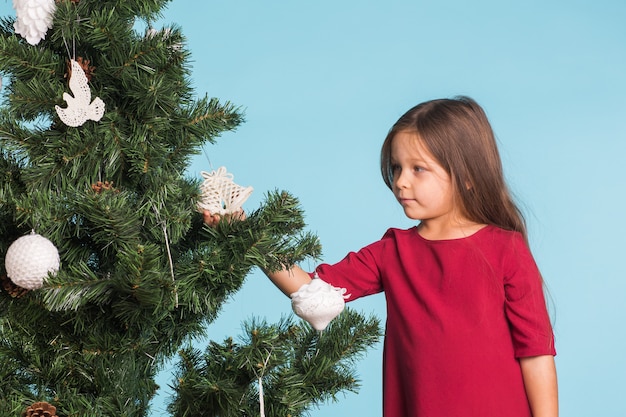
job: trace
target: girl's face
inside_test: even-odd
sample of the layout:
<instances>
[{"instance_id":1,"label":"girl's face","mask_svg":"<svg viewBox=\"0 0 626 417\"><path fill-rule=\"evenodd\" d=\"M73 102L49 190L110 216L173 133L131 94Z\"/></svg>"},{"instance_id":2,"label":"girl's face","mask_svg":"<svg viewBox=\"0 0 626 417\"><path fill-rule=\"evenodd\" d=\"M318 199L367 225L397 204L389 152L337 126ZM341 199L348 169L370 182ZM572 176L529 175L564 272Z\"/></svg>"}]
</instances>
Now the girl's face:
<instances>
[{"instance_id":1,"label":"girl's face","mask_svg":"<svg viewBox=\"0 0 626 417\"><path fill-rule=\"evenodd\" d=\"M454 191L449 175L424 146L416 133L398 132L393 138L391 145L391 160L393 172L393 192L399 202L402 206L407 217L434 225L445 227L451 225L457 213L455 209L453 196Z\"/></svg>"}]
</instances>

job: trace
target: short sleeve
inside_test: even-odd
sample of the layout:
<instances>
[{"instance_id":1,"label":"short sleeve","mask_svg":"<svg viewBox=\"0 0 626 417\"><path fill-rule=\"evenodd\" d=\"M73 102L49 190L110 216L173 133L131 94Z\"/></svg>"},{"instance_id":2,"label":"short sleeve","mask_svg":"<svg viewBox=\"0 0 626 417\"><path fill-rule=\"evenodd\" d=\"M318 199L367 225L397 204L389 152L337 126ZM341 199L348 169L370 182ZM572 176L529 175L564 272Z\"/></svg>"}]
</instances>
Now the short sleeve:
<instances>
[{"instance_id":1,"label":"short sleeve","mask_svg":"<svg viewBox=\"0 0 626 417\"><path fill-rule=\"evenodd\" d=\"M380 261L384 256L385 247L390 243L389 232L380 240L363 248L357 252L351 252L340 261L334 264L321 264L316 268L315 273L325 281L336 287L342 288L346 288L346 296L350 296L345 301L352 301L358 298L369 295L382 292L383 288L381 278Z\"/></svg>"},{"instance_id":2,"label":"short sleeve","mask_svg":"<svg viewBox=\"0 0 626 417\"><path fill-rule=\"evenodd\" d=\"M543 280L531 253L527 245L519 234L515 234L511 240L510 249L504 261L504 269L505 311L510 327L516 358L543 355L555 355L554 337L544 295Z\"/></svg>"}]
</instances>

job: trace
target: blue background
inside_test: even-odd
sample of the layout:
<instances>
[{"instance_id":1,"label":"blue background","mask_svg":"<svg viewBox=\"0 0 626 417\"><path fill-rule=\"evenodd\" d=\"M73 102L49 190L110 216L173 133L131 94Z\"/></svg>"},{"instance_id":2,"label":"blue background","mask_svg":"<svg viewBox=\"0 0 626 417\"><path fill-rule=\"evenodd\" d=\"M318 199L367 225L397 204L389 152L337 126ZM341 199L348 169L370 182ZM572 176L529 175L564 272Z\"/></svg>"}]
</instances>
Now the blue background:
<instances>
[{"instance_id":1,"label":"blue background","mask_svg":"<svg viewBox=\"0 0 626 417\"><path fill-rule=\"evenodd\" d=\"M383 183L378 170L379 149L386 132L400 115L420 101L463 94L473 96L486 110L498 138L506 176L528 219L532 248L547 283L557 342L561 409L563 416L625 416L623 398L626 385L625 281L624 252L626 189L626 3L622 0L515 1L503 0L425 0L215 1L174 0L157 25L182 25L193 59L193 80L197 93L229 100L245 109L247 122L234 133L228 133L194 160L189 176L226 165L238 184L256 188L245 208L255 210L268 190L287 189L301 200L310 230L318 234L324 247L324 261L336 262L346 254L380 238L387 228L412 226ZM211 340L240 334L242 321L256 315L274 321L291 312L289 302L259 271L253 272L208 331ZM381 415L381 344L358 363L362 387L359 393L338 396L339 402L313 410L311 416ZM351 303L353 308L385 318L384 298L379 295ZM166 367L158 381L165 387L154 405L154 416L163 415L173 366ZM9 0L0 1L0 15L14 14Z\"/></svg>"}]
</instances>

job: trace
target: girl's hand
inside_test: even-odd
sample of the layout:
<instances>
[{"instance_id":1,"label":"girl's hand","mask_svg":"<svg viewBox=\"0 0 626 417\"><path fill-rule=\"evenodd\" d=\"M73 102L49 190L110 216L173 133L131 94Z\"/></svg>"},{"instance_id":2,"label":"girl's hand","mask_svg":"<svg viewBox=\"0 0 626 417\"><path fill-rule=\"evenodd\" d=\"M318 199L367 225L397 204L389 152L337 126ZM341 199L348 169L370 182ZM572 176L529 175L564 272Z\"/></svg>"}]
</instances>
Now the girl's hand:
<instances>
[{"instance_id":1,"label":"girl's hand","mask_svg":"<svg viewBox=\"0 0 626 417\"><path fill-rule=\"evenodd\" d=\"M203 217L204 223L211 227L216 227L219 222L221 221L223 216L219 214L214 214L207 210L203 210ZM230 222L234 220L245 220L246 216L245 212L242 208L237 211L224 216L225 219Z\"/></svg>"}]
</instances>

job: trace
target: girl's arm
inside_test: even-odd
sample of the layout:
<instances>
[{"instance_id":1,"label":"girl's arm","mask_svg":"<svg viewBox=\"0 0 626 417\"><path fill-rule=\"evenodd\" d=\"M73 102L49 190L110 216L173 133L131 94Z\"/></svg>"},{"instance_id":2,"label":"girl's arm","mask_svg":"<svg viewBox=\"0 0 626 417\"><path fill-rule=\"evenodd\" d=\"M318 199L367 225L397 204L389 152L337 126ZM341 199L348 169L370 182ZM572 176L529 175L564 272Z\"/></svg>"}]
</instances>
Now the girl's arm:
<instances>
[{"instance_id":1,"label":"girl's arm","mask_svg":"<svg viewBox=\"0 0 626 417\"><path fill-rule=\"evenodd\" d=\"M533 417L558 417L558 394L556 370L554 357L549 354L540 356L521 358L520 363L525 387Z\"/></svg>"},{"instance_id":2,"label":"girl's arm","mask_svg":"<svg viewBox=\"0 0 626 417\"><path fill-rule=\"evenodd\" d=\"M274 272L264 271L269 278L285 295L289 296L300 289L302 286L311 282L311 278L309 274L296 265L295 265L290 268Z\"/></svg>"},{"instance_id":3,"label":"girl's arm","mask_svg":"<svg viewBox=\"0 0 626 417\"><path fill-rule=\"evenodd\" d=\"M289 296L300 289L302 285L310 283L311 281L309 274L297 266L293 266L293 267L279 271L274 272L264 271L265 273L270 279L285 295ZM203 219L206 224L211 227L216 227L223 217L218 214L213 214L207 210L203 210ZM246 218L245 212L242 210L227 216L228 221L239 219L242 220Z\"/></svg>"}]
</instances>

